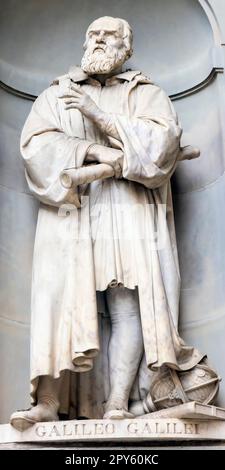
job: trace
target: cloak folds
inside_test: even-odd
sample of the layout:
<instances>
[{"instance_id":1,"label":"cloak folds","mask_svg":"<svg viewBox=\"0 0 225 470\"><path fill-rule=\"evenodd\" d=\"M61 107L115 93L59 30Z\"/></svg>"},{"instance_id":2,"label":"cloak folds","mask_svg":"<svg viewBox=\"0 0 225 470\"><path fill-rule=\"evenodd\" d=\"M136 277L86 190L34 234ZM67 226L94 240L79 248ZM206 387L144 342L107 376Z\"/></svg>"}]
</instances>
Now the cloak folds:
<instances>
[{"instance_id":1,"label":"cloak folds","mask_svg":"<svg viewBox=\"0 0 225 470\"><path fill-rule=\"evenodd\" d=\"M32 394L34 401L39 375L50 375L56 378L62 375L64 383L60 411L67 413L71 404L71 386L73 390L74 415L93 417L101 417L103 401L107 398L109 387L107 358L110 324L104 302L104 292L113 279L131 289L138 288L145 354L133 392L138 399L146 392L149 379L146 365L154 371L165 363L179 370L186 370L194 366L202 358L196 349L184 345L177 332L180 282L170 183L170 178L175 168L178 157L181 131L173 108L165 93L139 72L126 72L108 79L105 86L78 70L55 80L54 85L42 93L34 104L23 129L21 140L21 151L24 161L27 181L31 192L40 202L33 259L31 341L31 372ZM122 148L124 153L122 179L99 180L81 187L77 193L74 189L66 189L60 184L59 174L66 168L80 168L83 164L88 147L93 142ZM79 82L100 108L113 114L120 139L116 141L102 134L92 122L81 115L78 110L65 111L63 101L58 97L70 87L71 82ZM85 374L70 374L70 372L85 372Z\"/></svg>"}]
</instances>

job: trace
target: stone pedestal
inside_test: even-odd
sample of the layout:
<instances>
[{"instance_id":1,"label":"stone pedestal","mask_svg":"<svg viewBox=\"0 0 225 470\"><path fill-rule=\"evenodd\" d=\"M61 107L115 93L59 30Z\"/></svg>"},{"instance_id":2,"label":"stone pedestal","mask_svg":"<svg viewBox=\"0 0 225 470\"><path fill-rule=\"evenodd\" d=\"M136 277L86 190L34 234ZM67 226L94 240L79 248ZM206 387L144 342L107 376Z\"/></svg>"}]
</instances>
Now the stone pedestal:
<instances>
[{"instance_id":1,"label":"stone pedestal","mask_svg":"<svg viewBox=\"0 0 225 470\"><path fill-rule=\"evenodd\" d=\"M10 424L0 425L0 443L21 443L32 442L39 443L62 442L66 443L71 442L78 443L96 442L100 443L105 442L132 442L134 443L146 441L185 441L207 441L211 440L218 441L225 441L225 421L214 420L182 419L161 418L157 419L137 419L117 421L99 420L76 420L45 423L38 423L28 430L23 432L16 431Z\"/></svg>"},{"instance_id":2,"label":"stone pedestal","mask_svg":"<svg viewBox=\"0 0 225 470\"><path fill-rule=\"evenodd\" d=\"M204 442L210 443L216 442L225 443L225 409L220 408L213 406L202 405L195 402L191 402L173 408L132 419L116 420L77 420L46 422L38 423L24 432L20 432L13 428L10 424L0 425L0 445L13 443L19 444L32 443L36 445L68 445L88 444L95 443L98 445L123 444L127 443L131 445L145 443L150 444L171 442L175 444L183 442L190 442L200 444ZM178 418L169 416L172 414Z\"/></svg>"}]
</instances>

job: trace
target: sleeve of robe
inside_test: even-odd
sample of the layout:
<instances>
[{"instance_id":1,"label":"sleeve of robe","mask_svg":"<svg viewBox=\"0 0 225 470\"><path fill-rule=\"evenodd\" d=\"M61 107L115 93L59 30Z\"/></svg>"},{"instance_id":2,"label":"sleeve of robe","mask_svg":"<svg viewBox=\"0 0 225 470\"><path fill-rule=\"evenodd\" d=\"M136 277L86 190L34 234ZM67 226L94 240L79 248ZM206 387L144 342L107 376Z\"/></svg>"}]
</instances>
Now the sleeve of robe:
<instances>
[{"instance_id":1,"label":"sleeve of robe","mask_svg":"<svg viewBox=\"0 0 225 470\"><path fill-rule=\"evenodd\" d=\"M124 154L124 158L122 176L129 180L135 181L151 189L159 187L165 183L171 176L175 168L180 149L180 143L181 129L178 123L176 114L169 99L163 90L157 86L150 84L139 84L133 91L135 94L132 99L135 100L135 111L132 117L121 115L115 115L115 121L118 133L120 137Z\"/></svg>"},{"instance_id":2,"label":"sleeve of robe","mask_svg":"<svg viewBox=\"0 0 225 470\"><path fill-rule=\"evenodd\" d=\"M62 204L68 203L77 205L78 199L74 189L66 189L61 185L59 177L61 171L66 168L82 166L90 142L66 135L62 130L60 123L60 116L58 111L56 95L54 87L50 87L41 94L34 103L24 126L21 137L21 152L25 166L25 174L30 191L42 202L46 204L58 207Z\"/></svg>"}]
</instances>

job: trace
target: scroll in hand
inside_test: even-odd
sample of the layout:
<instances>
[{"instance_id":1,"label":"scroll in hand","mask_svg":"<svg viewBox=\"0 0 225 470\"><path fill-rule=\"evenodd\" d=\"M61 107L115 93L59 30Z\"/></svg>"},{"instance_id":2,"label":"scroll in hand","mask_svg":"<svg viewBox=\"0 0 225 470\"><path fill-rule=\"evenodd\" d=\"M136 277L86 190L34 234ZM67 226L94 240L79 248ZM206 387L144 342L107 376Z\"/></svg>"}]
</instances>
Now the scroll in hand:
<instances>
[{"instance_id":1,"label":"scroll in hand","mask_svg":"<svg viewBox=\"0 0 225 470\"><path fill-rule=\"evenodd\" d=\"M60 175L60 179L62 186L68 189L84 184L87 184L99 179L104 179L109 178L114 176L115 174L113 167L108 164L104 163L100 163L98 164L92 164L84 166L80 168L74 169L75 168L63 170Z\"/></svg>"}]
</instances>

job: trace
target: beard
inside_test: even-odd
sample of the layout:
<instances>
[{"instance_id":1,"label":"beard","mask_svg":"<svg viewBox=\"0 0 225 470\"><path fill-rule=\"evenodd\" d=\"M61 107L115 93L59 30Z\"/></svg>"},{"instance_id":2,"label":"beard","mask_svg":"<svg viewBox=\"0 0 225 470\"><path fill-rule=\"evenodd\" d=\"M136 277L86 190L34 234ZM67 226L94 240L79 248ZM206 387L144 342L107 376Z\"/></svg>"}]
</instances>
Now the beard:
<instances>
[{"instance_id":1,"label":"beard","mask_svg":"<svg viewBox=\"0 0 225 470\"><path fill-rule=\"evenodd\" d=\"M108 46L99 46L99 49L96 45L93 47L87 47L82 59L81 63L81 67L84 71L90 75L93 74L106 74L111 72L119 67L126 61L127 57L127 50L124 46L119 49Z\"/></svg>"}]
</instances>

